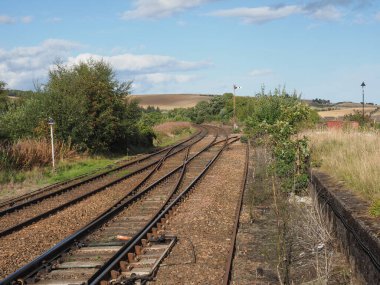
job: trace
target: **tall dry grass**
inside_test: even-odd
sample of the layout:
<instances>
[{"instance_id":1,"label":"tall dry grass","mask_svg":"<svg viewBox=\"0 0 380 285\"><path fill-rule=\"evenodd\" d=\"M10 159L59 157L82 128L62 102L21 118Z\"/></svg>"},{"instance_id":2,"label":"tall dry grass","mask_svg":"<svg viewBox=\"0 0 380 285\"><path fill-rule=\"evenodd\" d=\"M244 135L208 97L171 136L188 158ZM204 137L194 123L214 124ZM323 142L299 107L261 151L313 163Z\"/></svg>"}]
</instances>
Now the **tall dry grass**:
<instances>
[{"instance_id":1,"label":"tall dry grass","mask_svg":"<svg viewBox=\"0 0 380 285\"><path fill-rule=\"evenodd\" d=\"M313 160L321 166L321 169L341 180L343 180L348 187L363 197L373 202L380 200L380 133L375 131L371 132L333 130L325 130L323 131L311 131L306 134L310 140Z\"/></svg>"},{"instance_id":2,"label":"tall dry grass","mask_svg":"<svg viewBox=\"0 0 380 285\"><path fill-rule=\"evenodd\" d=\"M18 141L10 144L0 145L0 170L29 170L35 167L44 166L50 164L52 159L51 152L51 144L50 140L44 139L22 139ZM72 148L70 143L55 142L55 156L58 161L72 156L76 153Z\"/></svg>"}]
</instances>

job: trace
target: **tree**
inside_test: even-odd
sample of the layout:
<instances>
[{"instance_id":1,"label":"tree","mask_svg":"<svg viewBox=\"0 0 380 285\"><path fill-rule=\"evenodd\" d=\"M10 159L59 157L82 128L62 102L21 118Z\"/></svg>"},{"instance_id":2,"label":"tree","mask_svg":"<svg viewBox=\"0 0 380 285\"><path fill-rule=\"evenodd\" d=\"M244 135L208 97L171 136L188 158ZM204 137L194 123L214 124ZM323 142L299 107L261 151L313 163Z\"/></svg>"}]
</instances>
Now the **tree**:
<instances>
[{"instance_id":1,"label":"tree","mask_svg":"<svg viewBox=\"0 0 380 285\"><path fill-rule=\"evenodd\" d=\"M2 121L7 126L6 131L10 138L15 139L22 137L42 137L48 135L47 118L52 117L55 121L55 132L57 139L65 141L69 140L80 149L88 149L94 152L125 149L130 142L149 144L149 140L141 133L137 124L142 112L136 102L129 102L127 98L132 82L120 82L116 80L115 74L110 65L101 60L97 61L91 59L85 62L81 62L72 66L68 66L58 63L49 73L49 79L46 85L40 91L26 98L23 102L6 113Z\"/></svg>"},{"instance_id":2,"label":"tree","mask_svg":"<svg viewBox=\"0 0 380 285\"><path fill-rule=\"evenodd\" d=\"M6 82L0 81L0 115L6 111L8 107L8 102L9 100L5 91Z\"/></svg>"}]
</instances>

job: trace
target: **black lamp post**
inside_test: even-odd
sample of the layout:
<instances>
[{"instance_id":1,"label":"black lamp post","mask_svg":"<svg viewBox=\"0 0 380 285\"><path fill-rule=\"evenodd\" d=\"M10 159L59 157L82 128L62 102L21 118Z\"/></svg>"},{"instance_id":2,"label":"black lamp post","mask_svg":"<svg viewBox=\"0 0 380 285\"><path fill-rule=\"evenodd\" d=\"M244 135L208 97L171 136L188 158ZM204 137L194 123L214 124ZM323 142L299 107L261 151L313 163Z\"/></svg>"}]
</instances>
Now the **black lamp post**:
<instances>
[{"instance_id":1,"label":"black lamp post","mask_svg":"<svg viewBox=\"0 0 380 285\"><path fill-rule=\"evenodd\" d=\"M364 88L366 85L364 81L363 81L361 85L362 89L362 110L363 122L364 124L364 119L365 115L364 110L364 103L365 105L364 100Z\"/></svg>"}]
</instances>

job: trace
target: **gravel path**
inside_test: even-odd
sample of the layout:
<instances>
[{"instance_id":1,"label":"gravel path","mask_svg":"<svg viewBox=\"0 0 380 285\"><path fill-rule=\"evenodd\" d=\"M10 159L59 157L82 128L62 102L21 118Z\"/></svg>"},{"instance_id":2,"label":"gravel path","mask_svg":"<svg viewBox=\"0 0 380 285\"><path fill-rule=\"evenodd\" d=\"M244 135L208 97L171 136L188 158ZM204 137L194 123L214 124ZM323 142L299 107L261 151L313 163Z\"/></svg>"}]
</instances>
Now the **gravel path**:
<instances>
[{"instance_id":1,"label":"gravel path","mask_svg":"<svg viewBox=\"0 0 380 285\"><path fill-rule=\"evenodd\" d=\"M196 187L185 203L180 206L177 214L170 220L167 230L167 234L175 234L178 238L178 242L170 254L159 268L156 281L149 284L221 284L233 227L234 215L241 188L245 158L245 145L236 142L226 150L206 176Z\"/></svg>"}]
</instances>

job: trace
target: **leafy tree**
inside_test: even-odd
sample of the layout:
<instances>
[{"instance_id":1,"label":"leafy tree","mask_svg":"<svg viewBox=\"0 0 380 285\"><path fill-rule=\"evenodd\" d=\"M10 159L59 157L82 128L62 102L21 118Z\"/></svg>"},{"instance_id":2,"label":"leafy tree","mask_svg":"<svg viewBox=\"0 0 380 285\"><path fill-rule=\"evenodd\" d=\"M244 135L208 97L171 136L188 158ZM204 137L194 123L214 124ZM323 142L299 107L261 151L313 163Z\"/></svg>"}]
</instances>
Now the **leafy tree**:
<instances>
[{"instance_id":1,"label":"leafy tree","mask_svg":"<svg viewBox=\"0 0 380 285\"><path fill-rule=\"evenodd\" d=\"M8 102L9 100L5 91L6 82L0 81L0 115L6 111L8 106Z\"/></svg>"},{"instance_id":2,"label":"leafy tree","mask_svg":"<svg viewBox=\"0 0 380 285\"><path fill-rule=\"evenodd\" d=\"M2 118L2 122L6 127L7 136L13 139L24 137L42 137L48 135L47 118L52 117L55 121L55 132L57 139L65 141L69 140L80 149L88 149L95 152L126 149L129 144L142 142L148 145L152 135L146 132L147 138L142 134L137 123L141 116L141 111L136 102L127 99L132 82L120 82L116 80L114 71L106 62L91 60L71 66L66 66L59 63L49 73L49 79L45 87L38 92L26 98L19 104L10 109Z\"/></svg>"},{"instance_id":3,"label":"leafy tree","mask_svg":"<svg viewBox=\"0 0 380 285\"><path fill-rule=\"evenodd\" d=\"M8 109L9 105L9 100L6 94L5 89L6 83L1 81L0 82L0 121L2 116ZM6 138L6 135L3 126L2 127L0 123L0 142Z\"/></svg>"}]
</instances>

